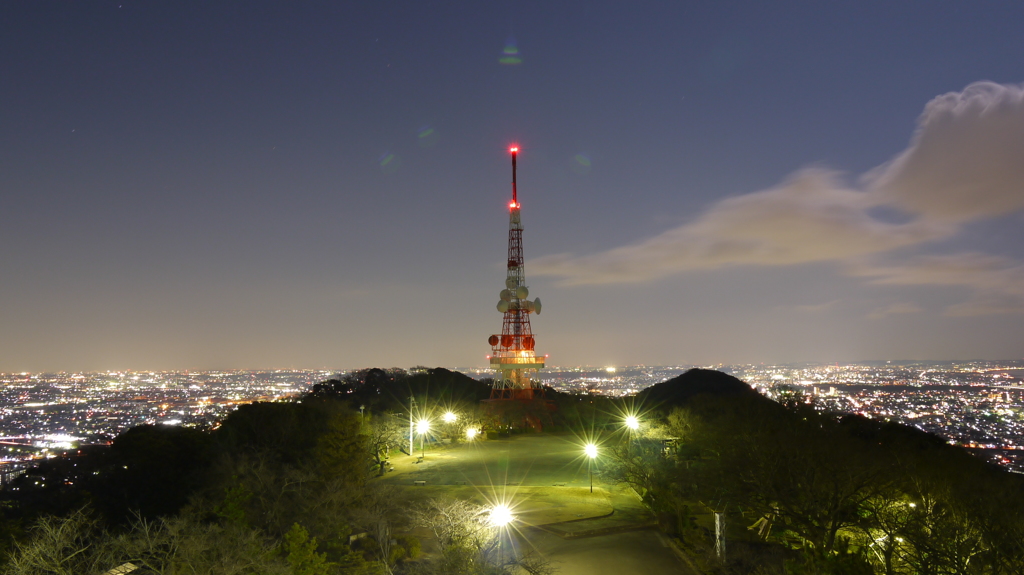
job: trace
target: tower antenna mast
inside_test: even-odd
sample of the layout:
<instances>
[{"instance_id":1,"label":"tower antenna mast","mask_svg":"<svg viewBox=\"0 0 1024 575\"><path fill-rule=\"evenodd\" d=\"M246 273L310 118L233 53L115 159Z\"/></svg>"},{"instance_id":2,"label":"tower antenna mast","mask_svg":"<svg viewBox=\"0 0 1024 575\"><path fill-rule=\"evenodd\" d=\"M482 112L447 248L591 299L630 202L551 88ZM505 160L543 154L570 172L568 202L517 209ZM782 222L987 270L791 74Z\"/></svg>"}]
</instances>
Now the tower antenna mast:
<instances>
[{"instance_id":1,"label":"tower antenna mast","mask_svg":"<svg viewBox=\"0 0 1024 575\"><path fill-rule=\"evenodd\" d=\"M488 341L492 349L490 360L491 365L499 374L492 388L491 399L507 399L532 400L538 388L530 378L529 374L545 367L545 357L535 354L535 341L531 326L529 314L541 312L541 303L539 299L529 300L529 291L525 283L520 206L517 196L516 174L518 147L514 146L509 149L512 156L512 200L509 206L508 256L505 289L501 290L497 310L503 314L502 333L489 336Z\"/></svg>"},{"instance_id":2,"label":"tower antenna mast","mask_svg":"<svg viewBox=\"0 0 1024 575\"><path fill-rule=\"evenodd\" d=\"M517 161L518 147L513 147L510 149L512 157L512 203L517 204L517 190L516 177Z\"/></svg>"}]
</instances>

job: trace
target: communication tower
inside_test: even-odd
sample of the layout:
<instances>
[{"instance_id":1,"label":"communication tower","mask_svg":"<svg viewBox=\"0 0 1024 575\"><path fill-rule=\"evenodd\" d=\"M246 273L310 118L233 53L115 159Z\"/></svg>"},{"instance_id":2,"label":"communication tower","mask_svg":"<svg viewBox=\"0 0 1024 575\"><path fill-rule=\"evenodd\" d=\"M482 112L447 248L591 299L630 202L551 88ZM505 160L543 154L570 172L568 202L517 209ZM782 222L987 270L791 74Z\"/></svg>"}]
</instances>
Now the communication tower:
<instances>
[{"instance_id":1,"label":"communication tower","mask_svg":"<svg viewBox=\"0 0 1024 575\"><path fill-rule=\"evenodd\" d=\"M531 400L540 395L540 389L530 378L530 373L545 367L545 357L535 353L535 341L530 322L530 313L541 313L541 299L528 300L529 291L525 283L520 206L517 196L516 181L516 164L518 147L511 147L512 163L512 199L509 206L508 256L505 289L501 290L497 310L503 314L502 333L489 336L488 342L491 346L490 365L500 374L495 379L491 395L491 400L504 399Z\"/></svg>"}]
</instances>

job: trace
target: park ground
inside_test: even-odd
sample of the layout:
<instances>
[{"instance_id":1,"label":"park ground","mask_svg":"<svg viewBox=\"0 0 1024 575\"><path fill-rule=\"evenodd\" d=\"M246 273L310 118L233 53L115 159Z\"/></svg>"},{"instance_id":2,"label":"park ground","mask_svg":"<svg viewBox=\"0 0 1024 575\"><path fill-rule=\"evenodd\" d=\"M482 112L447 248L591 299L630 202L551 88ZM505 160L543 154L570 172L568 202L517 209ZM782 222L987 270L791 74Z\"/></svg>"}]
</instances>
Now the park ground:
<instances>
[{"instance_id":1,"label":"park ground","mask_svg":"<svg viewBox=\"0 0 1024 575\"><path fill-rule=\"evenodd\" d=\"M395 469L380 480L400 488L414 501L444 495L485 505L508 503L517 517L513 525L518 545L531 547L554 563L562 575L589 575L638 573L662 574L695 573L684 556L657 529L656 521L629 487L604 484L600 475L601 455L592 462L584 456L581 442L572 434L543 434L513 435L504 439L479 440L452 445L428 446L422 458L417 441L415 455L398 455L391 458ZM424 549L430 552L432 548L428 532L416 532L425 541Z\"/></svg>"}]
</instances>

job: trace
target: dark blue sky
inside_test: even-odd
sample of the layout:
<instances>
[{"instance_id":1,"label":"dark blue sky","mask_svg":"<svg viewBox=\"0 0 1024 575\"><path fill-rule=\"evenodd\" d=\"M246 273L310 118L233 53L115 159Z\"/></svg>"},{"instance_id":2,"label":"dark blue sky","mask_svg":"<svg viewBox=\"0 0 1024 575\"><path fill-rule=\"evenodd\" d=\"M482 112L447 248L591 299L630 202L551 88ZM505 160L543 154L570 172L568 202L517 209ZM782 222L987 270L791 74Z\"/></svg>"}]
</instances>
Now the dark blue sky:
<instances>
[{"instance_id":1,"label":"dark blue sky","mask_svg":"<svg viewBox=\"0 0 1024 575\"><path fill-rule=\"evenodd\" d=\"M501 328L495 305L504 276L510 169L506 146L517 141L528 282L545 307L534 323L539 350L554 364L690 364L881 359L1021 358L1024 332L1024 178L1014 159L1024 157L1024 34L1024 4L1017 2L517 2L5 2L0 11L0 371L31 370L485 365L486 337Z\"/></svg>"}]
</instances>

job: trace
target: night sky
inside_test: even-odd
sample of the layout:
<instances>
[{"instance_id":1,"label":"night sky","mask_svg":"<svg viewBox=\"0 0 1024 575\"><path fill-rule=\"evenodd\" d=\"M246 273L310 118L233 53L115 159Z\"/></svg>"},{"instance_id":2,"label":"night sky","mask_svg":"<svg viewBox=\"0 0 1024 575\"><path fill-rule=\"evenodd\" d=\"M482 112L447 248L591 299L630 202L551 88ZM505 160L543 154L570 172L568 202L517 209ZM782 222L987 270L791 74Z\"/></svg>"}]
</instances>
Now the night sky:
<instances>
[{"instance_id":1,"label":"night sky","mask_svg":"<svg viewBox=\"0 0 1024 575\"><path fill-rule=\"evenodd\" d=\"M1024 344L1024 2L1001 2L162 2L4 2L0 12L0 371L252 368L334 368L486 365L487 336L502 329L496 303L504 282L511 170L507 146L517 142L527 282L545 306L532 324L550 365L660 365L884 359L1021 359Z\"/></svg>"}]
</instances>

